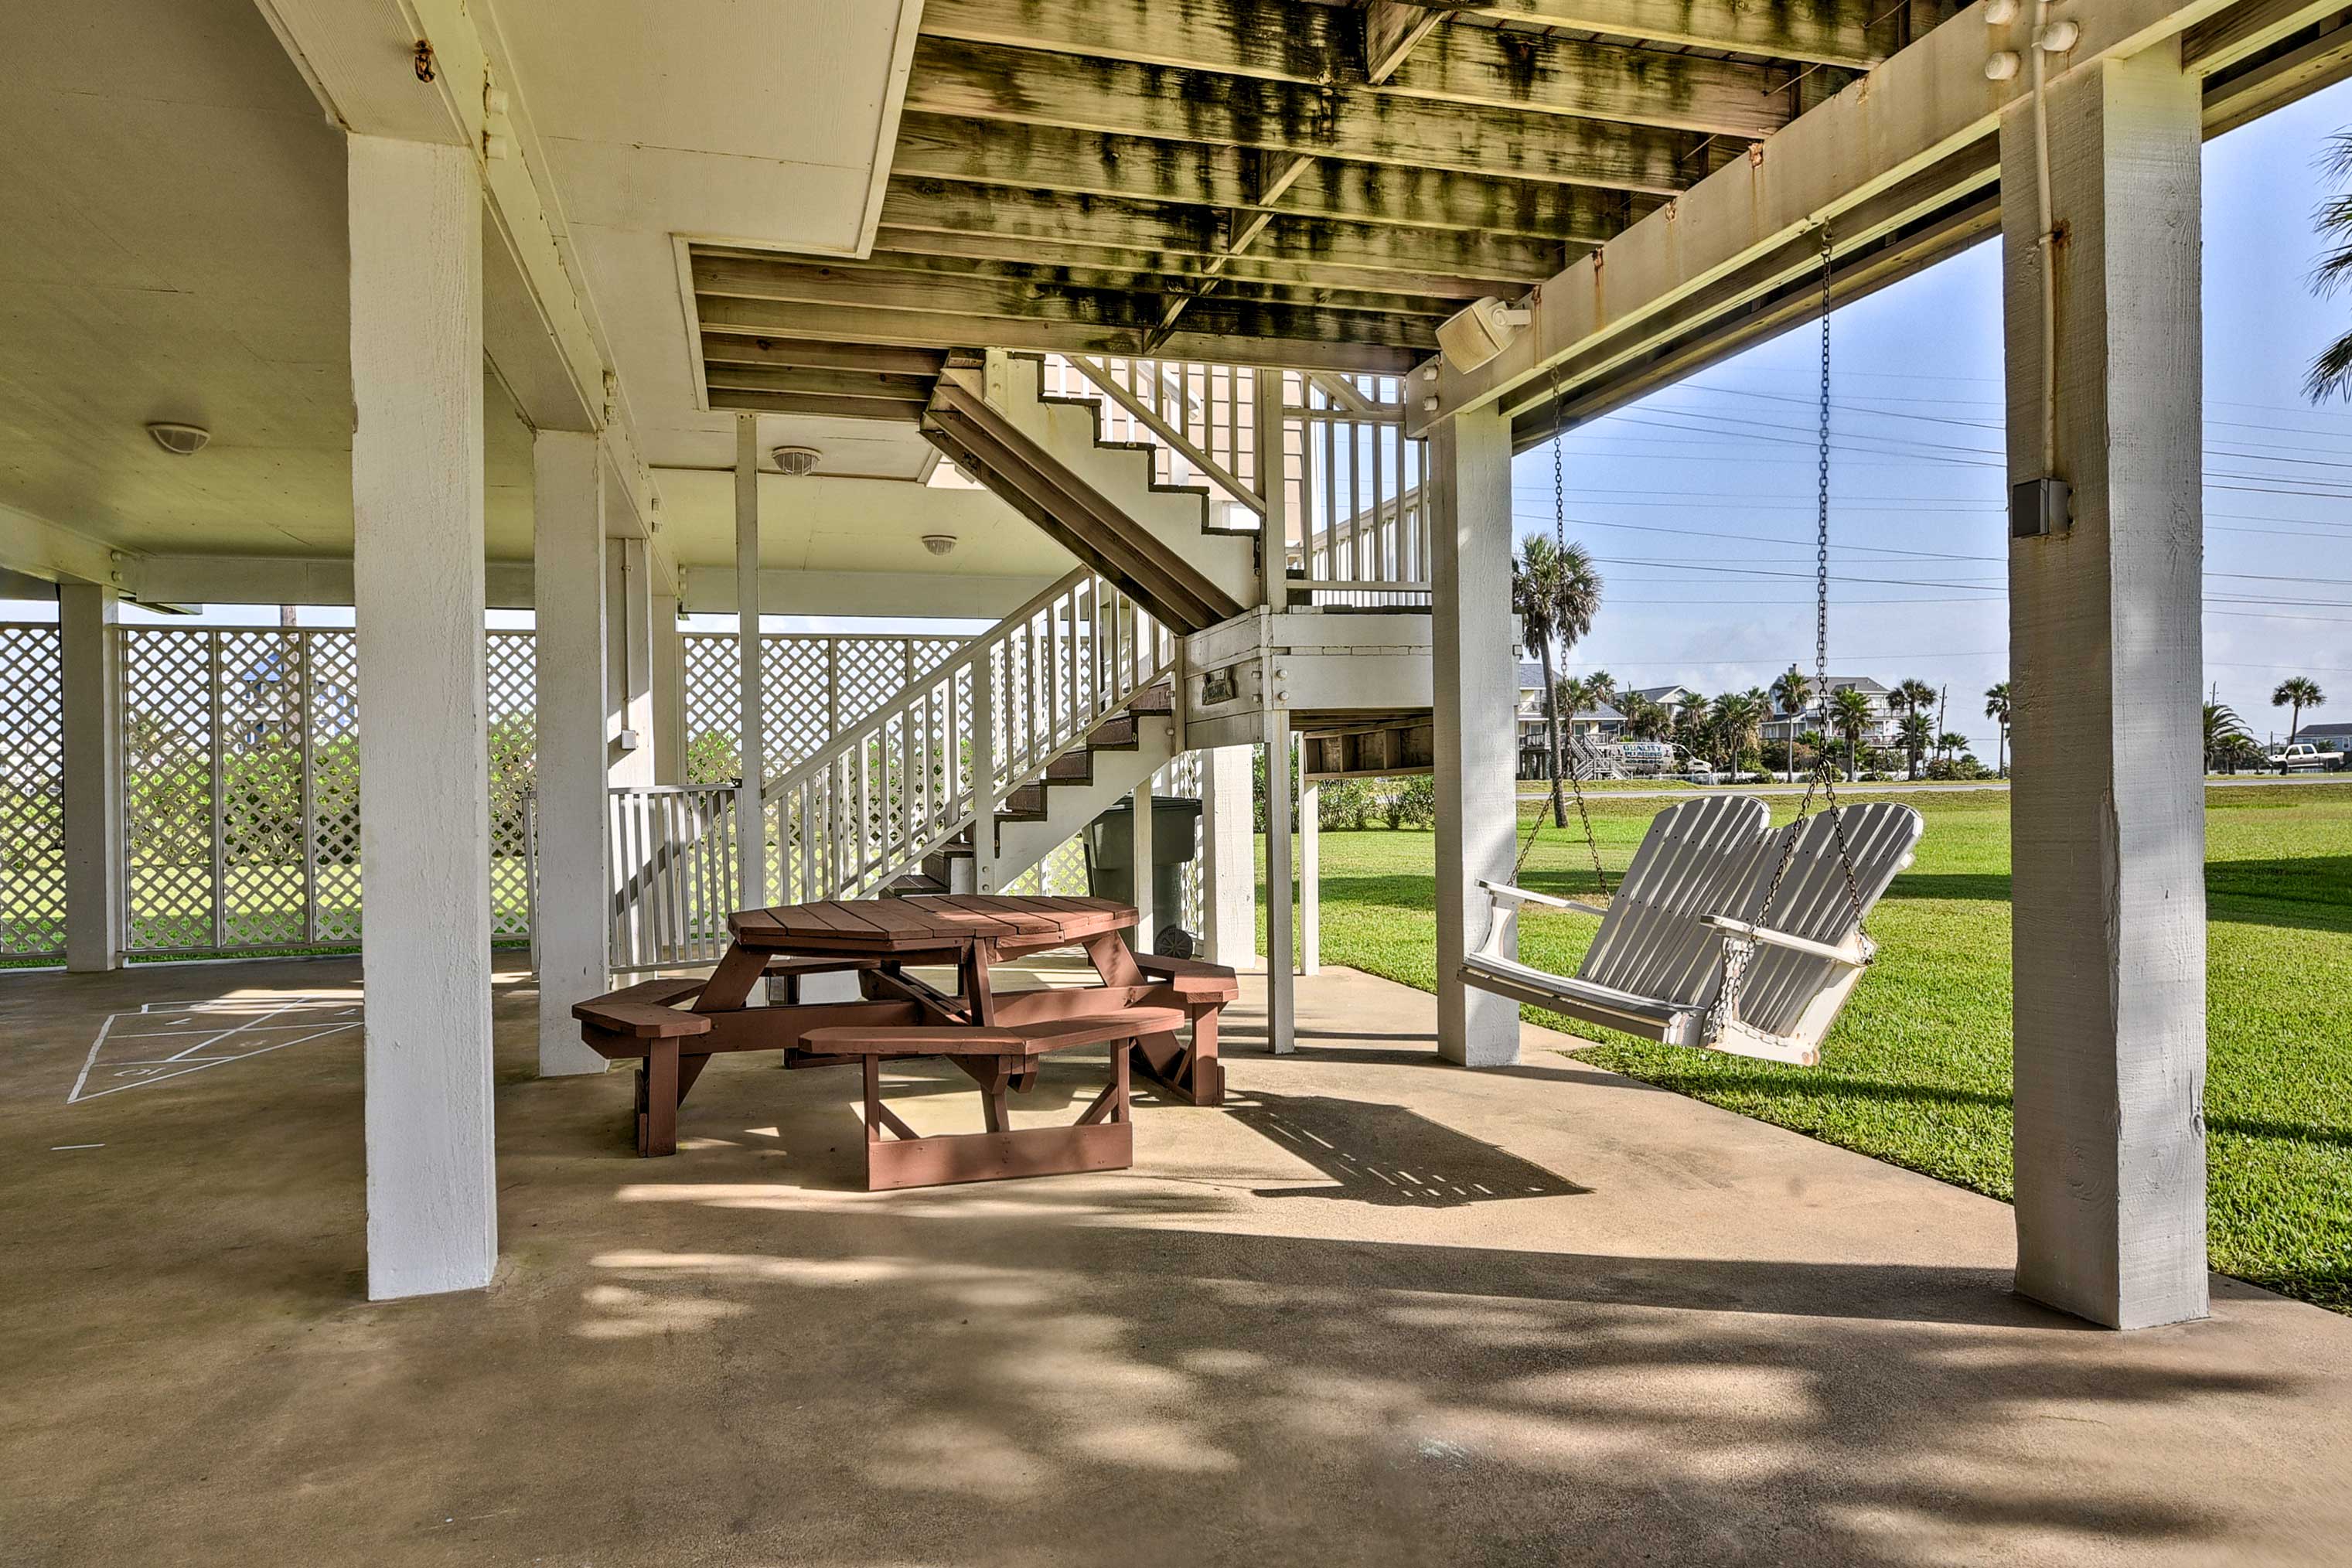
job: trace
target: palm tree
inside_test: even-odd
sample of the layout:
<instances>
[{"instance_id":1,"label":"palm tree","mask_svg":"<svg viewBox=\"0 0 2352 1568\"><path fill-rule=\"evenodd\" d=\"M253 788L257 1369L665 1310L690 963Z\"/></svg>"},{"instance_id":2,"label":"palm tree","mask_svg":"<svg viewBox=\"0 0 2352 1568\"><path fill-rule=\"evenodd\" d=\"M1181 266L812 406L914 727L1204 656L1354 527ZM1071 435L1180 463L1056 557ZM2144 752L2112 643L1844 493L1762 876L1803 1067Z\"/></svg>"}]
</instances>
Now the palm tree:
<instances>
[{"instance_id":1,"label":"palm tree","mask_svg":"<svg viewBox=\"0 0 2352 1568\"><path fill-rule=\"evenodd\" d=\"M1956 761L1967 752L1969 738L1962 732L1947 731L1937 735L1936 742L1940 761Z\"/></svg>"},{"instance_id":2,"label":"palm tree","mask_svg":"<svg viewBox=\"0 0 2352 1568\"><path fill-rule=\"evenodd\" d=\"M1848 749L1848 777L1859 773L1859 748L1862 738L1874 719L1871 702L1866 695L1851 687L1835 692L1830 703L1829 715L1833 731L1846 742Z\"/></svg>"},{"instance_id":3,"label":"palm tree","mask_svg":"<svg viewBox=\"0 0 2352 1568\"><path fill-rule=\"evenodd\" d=\"M1712 713L1714 726L1723 741L1729 770L1737 773L1754 739L1759 732L1764 713L1756 693L1726 693L1716 700Z\"/></svg>"},{"instance_id":4,"label":"palm tree","mask_svg":"<svg viewBox=\"0 0 2352 1568\"><path fill-rule=\"evenodd\" d=\"M2297 676L2284 680L2273 691L2272 700L2273 707L2291 707L2292 716L2287 743L2292 745L2300 729L2300 713L2306 708L2316 709L2325 705L2325 696L2318 685L2308 677ZM2279 767L2283 775L2289 771L2288 764L2283 762Z\"/></svg>"},{"instance_id":5,"label":"palm tree","mask_svg":"<svg viewBox=\"0 0 2352 1568\"><path fill-rule=\"evenodd\" d=\"M2203 751L2208 770L2221 771L2234 754L2233 740L2247 734L2244 725L2230 706L2216 701L2203 704Z\"/></svg>"},{"instance_id":6,"label":"palm tree","mask_svg":"<svg viewBox=\"0 0 2352 1568\"><path fill-rule=\"evenodd\" d=\"M1594 672L1586 678L1585 683L1593 707L1614 704L1618 697L1618 685L1614 677L1606 670Z\"/></svg>"},{"instance_id":7,"label":"palm tree","mask_svg":"<svg viewBox=\"0 0 2352 1568\"><path fill-rule=\"evenodd\" d=\"M2012 709L2010 680L2003 680L1987 689L1985 713L1988 718L1996 721L1998 727L1998 775L2007 776L2006 747Z\"/></svg>"},{"instance_id":8,"label":"palm tree","mask_svg":"<svg viewBox=\"0 0 2352 1568\"><path fill-rule=\"evenodd\" d=\"M1524 639L1537 650L1541 668L1551 775L1551 801L1557 826L1566 827L1565 802L1561 788L1562 747L1559 698L1553 674L1555 647L1565 653L1590 629L1600 601L1602 582L1590 557L1580 545L1558 546L1539 534L1528 534L1523 541L1519 558L1513 566L1512 608L1522 619Z\"/></svg>"},{"instance_id":9,"label":"palm tree","mask_svg":"<svg viewBox=\"0 0 2352 1568\"><path fill-rule=\"evenodd\" d=\"M1908 758L1908 776L1917 778L1921 746L1910 742L1916 729L1908 721L1919 717L1938 700L1936 689L1925 681L1913 678L1903 680L1889 695L1890 705L1904 710L1906 721L1900 731L1905 738ZM1931 741L1934 731L1932 723L1916 727L1919 731Z\"/></svg>"},{"instance_id":10,"label":"palm tree","mask_svg":"<svg viewBox=\"0 0 2352 1568\"><path fill-rule=\"evenodd\" d=\"M1906 776L1916 779L1920 773L1919 763L1922 757L1933 744L1935 734L1933 723L1928 715L1915 709L1905 711L1899 723L1897 732L1907 760Z\"/></svg>"},{"instance_id":11,"label":"palm tree","mask_svg":"<svg viewBox=\"0 0 2352 1568\"><path fill-rule=\"evenodd\" d=\"M2317 217L2323 237L2338 243L2323 258L2315 274L2313 288L2320 295L2331 294L2352 280L2352 190L2324 204ZM2352 332L2347 332L2325 349L2315 363L2306 381L2306 395L2315 403L2329 395L2352 395ZM2352 131L2337 134L2325 161L2330 174L2340 181L2352 175Z\"/></svg>"},{"instance_id":12,"label":"palm tree","mask_svg":"<svg viewBox=\"0 0 2352 1568\"><path fill-rule=\"evenodd\" d=\"M1635 693L1619 699L1618 706L1624 721L1622 731L1627 739L1653 741L1664 739L1671 728L1671 715L1665 708L1653 700Z\"/></svg>"},{"instance_id":13,"label":"palm tree","mask_svg":"<svg viewBox=\"0 0 2352 1568\"><path fill-rule=\"evenodd\" d=\"M1811 681L1793 663L1775 679L1769 689L1776 711L1794 717L1802 714L1811 693ZM1793 782L1795 768L1795 750L1792 741L1788 756L1788 772L1790 782Z\"/></svg>"}]
</instances>

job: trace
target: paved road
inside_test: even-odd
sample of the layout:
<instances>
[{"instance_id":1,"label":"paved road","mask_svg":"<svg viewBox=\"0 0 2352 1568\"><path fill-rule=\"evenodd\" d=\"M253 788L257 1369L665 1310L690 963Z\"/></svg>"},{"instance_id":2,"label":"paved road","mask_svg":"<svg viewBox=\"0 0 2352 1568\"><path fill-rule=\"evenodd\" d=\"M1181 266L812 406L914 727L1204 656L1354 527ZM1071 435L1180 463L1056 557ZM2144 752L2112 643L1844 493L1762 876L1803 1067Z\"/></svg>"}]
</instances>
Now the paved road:
<instances>
[{"instance_id":1,"label":"paved road","mask_svg":"<svg viewBox=\"0 0 2352 1568\"><path fill-rule=\"evenodd\" d=\"M1805 786L1775 784L1646 789L1593 788L1589 792L1593 799L1655 799L1685 798L1715 789L1761 796L1802 796ZM2007 792L2011 784L2006 780L1965 782L1928 781L1841 784L1845 793L1859 795L1932 793ZM2352 783L2352 775L2303 773L2283 778L2277 775L2210 776L2207 779L2208 787L2252 787ZM1538 781L1519 781L1519 800L1548 800L1549 785Z\"/></svg>"}]
</instances>

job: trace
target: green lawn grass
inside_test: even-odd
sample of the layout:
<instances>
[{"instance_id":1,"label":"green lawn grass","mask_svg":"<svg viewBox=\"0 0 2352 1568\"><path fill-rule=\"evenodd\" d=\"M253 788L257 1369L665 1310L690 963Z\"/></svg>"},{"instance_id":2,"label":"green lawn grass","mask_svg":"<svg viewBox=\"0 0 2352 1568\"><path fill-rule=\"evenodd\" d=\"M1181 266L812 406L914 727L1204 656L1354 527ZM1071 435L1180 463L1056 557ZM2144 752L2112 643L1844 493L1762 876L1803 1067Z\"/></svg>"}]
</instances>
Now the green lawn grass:
<instances>
[{"instance_id":1,"label":"green lawn grass","mask_svg":"<svg viewBox=\"0 0 2352 1568\"><path fill-rule=\"evenodd\" d=\"M2209 789L2209 1235L2216 1268L2341 1311L2352 1312L2352 784ZM1609 1034L1580 1055L1596 1064L2004 1199L2011 1195L2009 796L2001 792L1906 795L1928 822L1916 865L1899 878L1871 920L1882 953L1827 1042L1822 1067L1809 1070L1663 1047ZM1425 989L1434 989L1432 835L1375 830L1322 836L1322 957ZM1521 925L1521 956L1549 970L1573 971L1595 926L1589 918L1537 913ZM1588 893L1592 875L1580 837L1548 827L1521 879L1541 891ZM1594 800L1592 819L1611 873L1622 870L1661 801ZM1591 1027L1532 1012L1535 1020L1595 1037ZM1787 821L1796 802L1773 799L1775 820Z\"/></svg>"}]
</instances>

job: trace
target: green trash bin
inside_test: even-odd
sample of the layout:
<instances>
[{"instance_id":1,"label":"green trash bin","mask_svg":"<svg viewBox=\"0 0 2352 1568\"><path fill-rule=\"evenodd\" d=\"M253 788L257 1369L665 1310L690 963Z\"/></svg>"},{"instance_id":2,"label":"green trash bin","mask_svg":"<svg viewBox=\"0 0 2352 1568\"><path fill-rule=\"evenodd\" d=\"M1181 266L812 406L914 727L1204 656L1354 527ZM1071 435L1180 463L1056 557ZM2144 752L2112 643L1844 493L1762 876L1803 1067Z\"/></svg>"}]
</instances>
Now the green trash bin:
<instances>
[{"instance_id":1,"label":"green trash bin","mask_svg":"<svg viewBox=\"0 0 2352 1568\"><path fill-rule=\"evenodd\" d=\"M1163 956L1190 958L1197 949L1196 936L1180 925L1182 905L1182 868L1197 857L1202 802L1191 797L1154 797L1152 895L1158 927L1151 951ZM1094 819L1081 837L1091 895L1132 903L1136 887L1131 858L1131 801L1122 801ZM1125 934L1134 946L1133 930Z\"/></svg>"}]
</instances>

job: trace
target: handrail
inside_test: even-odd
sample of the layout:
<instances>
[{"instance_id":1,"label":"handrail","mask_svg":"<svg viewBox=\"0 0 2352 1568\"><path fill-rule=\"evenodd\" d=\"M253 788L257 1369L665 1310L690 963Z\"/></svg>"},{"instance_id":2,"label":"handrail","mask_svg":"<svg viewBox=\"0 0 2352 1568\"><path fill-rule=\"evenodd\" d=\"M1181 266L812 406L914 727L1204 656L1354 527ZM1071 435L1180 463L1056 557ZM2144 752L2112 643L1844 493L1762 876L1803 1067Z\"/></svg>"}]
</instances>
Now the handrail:
<instances>
[{"instance_id":1,"label":"handrail","mask_svg":"<svg viewBox=\"0 0 2352 1568\"><path fill-rule=\"evenodd\" d=\"M1116 382L1104 363L1092 357L1071 354L1064 356L1082 375L1162 441L1223 489L1230 499L1239 501L1263 520L1267 510L1266 501L1181 430L1168 423L1152 406Z\"/></svg>"},{"instance_id":2,"label":"handrail","mask_svg":"<svg viewBox=\"0 0 2352 1568\"><path fill-rule=\"evenodd\" d=\"M1084 567L1067 574L918 678L891 700L835 736L819 752L763 782L761 804L780 857L771 882L788 900L803 901L868 892L914 870L971 824L982 858L991 853L998 804L1079 743L1139 691L1164 677L1175 659L1176 639L1122 590Z\"/></svg>"}]
</instances>

